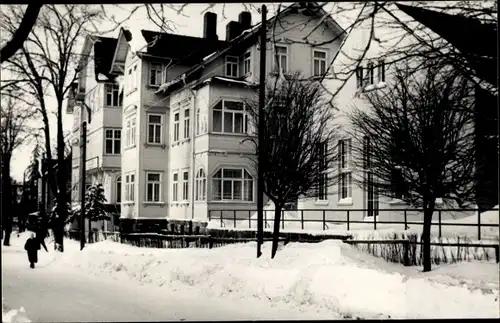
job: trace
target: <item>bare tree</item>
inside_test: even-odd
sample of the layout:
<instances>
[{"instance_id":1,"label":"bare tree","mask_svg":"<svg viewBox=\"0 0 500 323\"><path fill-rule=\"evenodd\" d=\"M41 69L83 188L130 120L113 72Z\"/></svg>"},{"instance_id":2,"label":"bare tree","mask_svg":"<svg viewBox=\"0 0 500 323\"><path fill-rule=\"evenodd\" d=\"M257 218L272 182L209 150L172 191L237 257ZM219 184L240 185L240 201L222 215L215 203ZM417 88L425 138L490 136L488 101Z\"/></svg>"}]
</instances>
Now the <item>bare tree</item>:
<instances>
[{"instance_id":1,"label":"bare tree","mask_svg":"<svg viewBox=\"0 0 500 323\"><path fill-rule=\"evenodd\" d=\"M303 80L298 72L278 82L270 81L266 93L266 106L264 110L264 127L263 141L259 142L254 138L249 139L255 147L257 155L260 151L264 154L264 164L259 165L256 159L252 158L256 167L261 167L264 180L264 193L275 204L275 214L273 240L272 257L276 254L278 244L280 223L282 210L287 203L293 203L301 197L314 195L328 186L334 175L327 171L332 168L336 156L335 141L338 128L334 126L334 119L333 110L325 98L320 82ZM250 100L245 103L249 110L251 123L258 129L257 123L259 112L259 105L257 100Z\"/></svg>"},{"instance_id":2,"label":"bare tree","mask_svg":"<svg viewBox=\"0 0 500 323\"><path fill-rule=\"evenodd\" d=\"M5 231L4 245L9 247L10 239L10 235L12 231L12 217L14 213L12 207L12 185L10 173L11 173L11 161L14 150L24 143L30 134L29 128L27 128L27 122L33 115L32 109L23 105L22 101L14 99L9 95L2 104L3 107L0 120L0 145L2 189L1 199L2 211L2 220Z\"/></svg>"},{"instance_id":3,"label":"bare tree","mask_svg":"<svg viewBox=\"0 0 500 323\"><path fill-rule=\"evenodd\" d=\"M77 53L77 47L80 37L97 32L95 28L99 21L104 18L100 8L72 5L45 5L40 12L37 22L21 51L10 59L4 69L13 75L16 82L11 85L18 89L23 90L38 103L38 110L41 114L44 126L45 140L45 151L50 162L53 158L51 149L48 116L50 112L55 112L57 119L57 164L63 167L65 160L65 141L63 129L63 105L79 71L85 67L91 57L83 57ZM54 168L48 167L48 177L50 186L57 199L59 205L65 205L68 199L66 187L67 176L64 171L56 172ZM64 223L67 213L65 208L61 208L52 222L56 244L60 245L60 251L63 251L63 235ZM12 6L9 14L4 15L3 27L17 26L17 22L22 16L20 8ZM55 98L55 111L51 111L47 104L47 97Z\"/></svg>"},{"instance_id":4,"label":"bare tree","mask_svg":"<svg viewBox=\"0 0 500 323\"><path fill-rule=\"evenodd\" d=\"M353 160L357 169L362 169L373 178L372 185L384 195L389 196L394 195L413 206L422 207L424 211L423 234L423 263L424 271L431 271L430 238L431 223L437 198L442 198L444 202L455 201L461 206L474 199L474 168L475 164L474 125L473 113L470 108L474 101L471 95L471 84L457 72L447 67L429 68L418 74L408 72L409 66L396 70L394 84L383 91L376 91L366 94L367 108L356 107L350 115L350 119L353 125L353 151L358 157Z\"/></svg>"}]
</instances>

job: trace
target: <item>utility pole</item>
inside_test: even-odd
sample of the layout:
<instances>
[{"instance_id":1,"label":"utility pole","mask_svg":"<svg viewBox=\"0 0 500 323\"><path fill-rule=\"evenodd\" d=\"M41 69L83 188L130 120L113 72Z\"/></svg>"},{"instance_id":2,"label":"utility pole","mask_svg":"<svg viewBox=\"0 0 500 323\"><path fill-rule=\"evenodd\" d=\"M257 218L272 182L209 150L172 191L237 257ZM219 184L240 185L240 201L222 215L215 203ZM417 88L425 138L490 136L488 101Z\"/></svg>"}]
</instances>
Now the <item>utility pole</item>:
<instances>
[{"instance_id":1,"label":"utility pole","mask_svg":"<svg viewBox=\"0 0 500 323\"><path fill-rule=\"evenodd\" d=\"M257 160L258 158L257 199L258 216L257 219L257 259L262 255L261 249L263 242L263 232L264 226L263 211L264 205L263 201L264 195L264 189L263 168L262 170L263 160L262 144L264 141L263 137L264 129L264 118L265 96L266 68L266 43L267 39L266 20L267 9L265 5L262 5L261 13L262 15L261 21L260 48L260 72L259 95L258 131L258 153Z\"/></svg>"},{"instance_id":2,"label":"utility pole","mask_svg":"<svg viewBox=\"0 0 500 323\"><path fill-rule=\"evenodd\" d=\"M86 163L86 158L87 122L83 121L81 126L80 141L80 150L81 154L80 159L81 157L80 166L80 188L81 206L80 229L80 242L81 250L83 250L85 243L85 221L84 223L85 215L85 187ZM89 233L90 231L90 221L89 223ZM89 236L90 239L90 233Z\"/></svg>"}]
</instances>

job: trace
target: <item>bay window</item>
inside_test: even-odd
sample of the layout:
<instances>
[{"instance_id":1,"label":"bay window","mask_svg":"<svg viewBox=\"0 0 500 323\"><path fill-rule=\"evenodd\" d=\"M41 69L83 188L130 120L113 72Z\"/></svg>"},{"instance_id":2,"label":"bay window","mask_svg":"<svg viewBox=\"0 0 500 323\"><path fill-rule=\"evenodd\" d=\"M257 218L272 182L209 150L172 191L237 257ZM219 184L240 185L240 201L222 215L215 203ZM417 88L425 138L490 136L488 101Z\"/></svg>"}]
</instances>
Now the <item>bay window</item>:
<instances>
[{"instance_id":1,"label":"bay window","mask_svg":"<svg viewBox=\"0 0 500 323\"><path fill-rule=\"evenodd\" d=\"M212 181L212 198L216 201L253 201L254 180L247 170L240 168L222 168L214 174Z\"/></svg>"},{"instance_id":2,"label":"bay window","mask_svg":"<svg viewBox=\"0 0 500 323\"><path fill-rule=\"evenodd\" d=\"M213 111L213 132L226 133L235 133L242 134L247 133L248 123L248 115L247 115L244 103L237 101L225 100L221 100L218 104L214 106Z\"/></svg>"}]
</instances>

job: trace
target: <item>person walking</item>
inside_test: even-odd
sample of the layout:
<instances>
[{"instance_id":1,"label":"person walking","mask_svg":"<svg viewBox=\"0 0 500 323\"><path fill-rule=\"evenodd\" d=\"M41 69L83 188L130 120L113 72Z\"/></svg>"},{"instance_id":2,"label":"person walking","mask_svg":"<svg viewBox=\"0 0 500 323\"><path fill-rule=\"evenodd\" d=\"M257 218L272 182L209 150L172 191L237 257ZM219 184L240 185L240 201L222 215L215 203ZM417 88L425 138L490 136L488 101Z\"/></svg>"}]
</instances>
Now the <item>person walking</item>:
<instances>
[{"instance_id":1,"label":"person walking","mask_svg":"<svg viewBox=\"0 0 500 323\"><path fill-rule=\"evenodd\" d=\"M30 238L26 241L24 248L27 251L28 259L30 263L30 268L35 268L35 263L37 263L38 259L38 250L40 250L40 244L38 240L35 236L36 235L32 233Z\"/></svg>"}]
</instances>

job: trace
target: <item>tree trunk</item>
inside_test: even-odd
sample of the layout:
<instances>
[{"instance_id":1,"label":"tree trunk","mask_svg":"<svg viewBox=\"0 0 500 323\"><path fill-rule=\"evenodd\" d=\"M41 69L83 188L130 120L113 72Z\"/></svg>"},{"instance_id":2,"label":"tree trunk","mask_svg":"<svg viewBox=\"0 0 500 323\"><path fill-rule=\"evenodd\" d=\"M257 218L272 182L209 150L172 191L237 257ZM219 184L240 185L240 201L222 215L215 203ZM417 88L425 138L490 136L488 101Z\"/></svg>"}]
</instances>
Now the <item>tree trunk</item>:
<instances>
[{"instance_id":1,"label":"tree trunk","mask_svg":"<svg viewBox=\"0 0 500 323\"><path fill-rule=\"evenodd\" d=\"M66 206L67 202L66 180L65 149L62 116L62 109L63 105L62 100L58 100L57 129L57 180L58 191L56 196L58 209L56 209L57 215L54 220L54 240L60 251L63 252L64 250L63 242L64 238L64 224L68 215Z\"/></svg>"},{"instance_id":2,"label":"tree trunk","mask_svg":"<svg viewBox=\"0 0 500 323\"><path fill-rule=\"evenodd\" d=\"M10 246L10 237L12 230L12 218L13 214L12 209L12 189L10 173L11 154L7 153L3 155L2 176L2 204L3 228L5 231L3 246Z\"/></svg>"},{"instance_id":3,"label":"tree trunk","mask_svg":"<svg viewBox=\"0 0 500 323\"><path fill-rule=\"evenodd\" d=\"M432 218L434 210L434 201L429 203L424 203L424 218L422 238L423 246L422 245L423 265L423 272L427 272L431 271L432 264L431 263L431 230Z\"/></svg>"},{"instance_id":4,"label":"tree trunk","mask_svg":"<svg viewBox=\"0 0 500 323\"><path fill-rule=\"evenodd\" d=\"M272 249L271 258L273 259L276 254L278 248L279 238L279 232L280 228L281 216L283 206L281 204L275 203L275 212L274 227L273 234Z\"/></svg>"}]
</instances>

